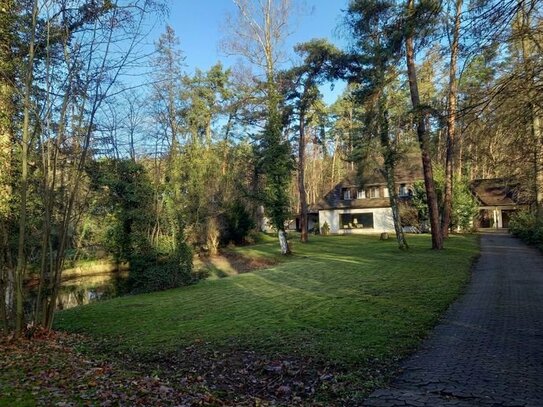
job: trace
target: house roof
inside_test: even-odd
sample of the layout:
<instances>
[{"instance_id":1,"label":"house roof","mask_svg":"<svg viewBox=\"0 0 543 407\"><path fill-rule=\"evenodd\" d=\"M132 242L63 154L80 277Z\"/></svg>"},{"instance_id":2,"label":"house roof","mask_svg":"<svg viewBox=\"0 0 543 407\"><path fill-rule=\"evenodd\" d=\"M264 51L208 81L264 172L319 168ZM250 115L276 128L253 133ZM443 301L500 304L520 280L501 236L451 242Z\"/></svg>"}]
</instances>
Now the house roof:
<instances>
[{"instance_id":1,"label":"house roof","mask_svg":"<svg viewBox=\"0 0 543 407\"><path fill-rule=\"evenodd\" d=\"M514 180L502 178L498 178L496 179L480 179L472 181L470 187L472 192L479 201L482 206L498 206L524 204L527 203L520 197L520 183L514 181Z\"/></svg>"},{"instance_id":2,"label":"house roof","mask_svg":"<svg viewBox=\"0 0 543 407\"><path fill-rule=\"evenodd\" d=\"M347 208L356 209L390 207L389 198L370 198L358 199L342 200L342 191L346 188L361 190L370 187L386 187L386 182L382 160L381 163L373 163L357 173L353 172L349 174L321 199L316 205L312 206L311 211L316 212L323 209L343 209ZM526 205L531 202L519 181L507 178L496 178L492 179L479 179L471 181L470 188L472 192L482 206ZM408 154L398 162L395 171L395 179L398 186L403 183L409 184L423 179L422 165L419 154Z\"/></svg>"},{"instance_id":3,"label":"house roof","mask_svg":"<svg viewBox=\"0 0 543 407\"><path fill-rule=\"evenodd\" d=\"M419 155L410 154L398 161L395 170L395 179L397 184L406 183L411 183L415 181L423 179L422 163ZM383 164L379 163L380 164L369 165L357 174L352 174L346 179L351 182L353 187L362 187L374 185L386 185L386 181Z\"/></svg>"},{"instance_id":4,"label":"house roof","mask_svg":"<svg viewBox=\"0 0 543 407\"><path fill-rule=\"evenodd\" d=\"M362 169L359 173L353 172L346 177L321 199L316 205L315 210L330 209L338 209L349 208L353 209L370 208L381 208L390 206L389 198L369 198L345 200L342 199L342 190L346 188L359 189L363 189L369 187L386 187L386 181L382 165L375 164ZM399 161L395 170L395 178L397 184L408 183L423 179L421 159L414 155L408 155L407 157Z\"/></svg>"}]
</instances>

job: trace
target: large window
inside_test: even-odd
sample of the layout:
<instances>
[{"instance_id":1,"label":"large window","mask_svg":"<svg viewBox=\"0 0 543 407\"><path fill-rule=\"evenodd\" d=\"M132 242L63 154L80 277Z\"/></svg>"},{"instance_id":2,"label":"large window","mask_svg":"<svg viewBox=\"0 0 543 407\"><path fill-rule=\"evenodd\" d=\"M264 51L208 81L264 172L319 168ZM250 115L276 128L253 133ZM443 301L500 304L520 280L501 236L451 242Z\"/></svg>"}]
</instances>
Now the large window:
<instances>
[{"instance_id":1,"label":"large window","mask_svg":"<svg viewBox=\"0 0 543 407\"><path fill-rule=\"evenodd\" d=\"M348 188L343 188L342 191L342 199L345 200L351 200L351 190Z\"/></svg>"},{"instance_id":2,"label":"large window","mask_svg":"<svg viewBox=\"0 0 543 407\"><path fill-rule=\"evenodd\" d=\"M341 228L346 229L374 229L373 217L373 213L360 213L358 214L340 214L340 222Z\"/></svg>"}]
</instances>

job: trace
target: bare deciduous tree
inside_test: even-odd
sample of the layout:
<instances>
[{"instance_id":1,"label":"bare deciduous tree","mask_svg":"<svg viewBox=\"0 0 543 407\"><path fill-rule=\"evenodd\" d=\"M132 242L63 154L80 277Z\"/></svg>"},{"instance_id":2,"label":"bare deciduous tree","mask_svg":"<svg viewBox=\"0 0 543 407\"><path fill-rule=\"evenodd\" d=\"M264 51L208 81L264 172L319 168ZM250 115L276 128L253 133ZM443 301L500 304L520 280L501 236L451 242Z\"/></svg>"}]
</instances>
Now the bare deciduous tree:
<instances>
[{"instance_id":1,"label":"bare deciduous tree","mask_svg":"<svg viewBox=\"0 0 543 407\"><path fill-rule=\"evenodd\" d=\"M289 254L290 250L285 231L285 222L288 217L289 202L287 194L292 164L290 157L288 141L284 139L282 132L282 123L279 105L279 92L276 81L277 69L282 57L282 46L289 34L289 22L293 5L291 0L233 0L238 12L235 18L229 18L228 25L230 36L223 44L224 49L229 53L242 56L255 66L261 70L264 76L263 87L265 94L265 123L261 136L259 153L262 170L265 174L266 185L261 196L272 221L277 230L282 254Z\"/></svg>"}]
</instances>

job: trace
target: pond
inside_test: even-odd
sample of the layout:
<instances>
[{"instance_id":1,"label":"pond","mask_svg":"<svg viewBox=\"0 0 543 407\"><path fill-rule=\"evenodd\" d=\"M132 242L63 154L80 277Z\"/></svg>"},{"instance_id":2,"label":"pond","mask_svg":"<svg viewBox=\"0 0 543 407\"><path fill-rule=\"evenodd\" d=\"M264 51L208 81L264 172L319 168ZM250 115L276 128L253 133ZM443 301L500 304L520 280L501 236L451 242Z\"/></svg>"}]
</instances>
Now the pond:
<instances>
[{"instance_id":1,"label":"pond","mask_svg":"<svg viewBox=\"0 0 543 407\"><path fill-rule=\"evenodd\" d=\"M57 310L61 310L115 297L122 293L128 274L127 268L123 267L119 270L115 264L109 263L84 265L64 270L63 273L61 287L56 305ZM34 309L37 295L37 290L38 282L35 280L30 280L26 286L27 293L26 298L26 311L30 313Z\"/></svg>"}]
</instances>

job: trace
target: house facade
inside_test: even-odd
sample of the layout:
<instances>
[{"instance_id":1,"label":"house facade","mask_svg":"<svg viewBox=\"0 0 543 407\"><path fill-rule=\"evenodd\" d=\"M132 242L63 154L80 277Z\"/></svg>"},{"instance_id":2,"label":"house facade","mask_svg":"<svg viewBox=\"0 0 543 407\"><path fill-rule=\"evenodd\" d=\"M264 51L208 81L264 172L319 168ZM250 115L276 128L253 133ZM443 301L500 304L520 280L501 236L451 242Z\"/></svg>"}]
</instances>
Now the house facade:
<instances>
[{"instance_id":1,"label":"house facade","mask_svg":"<svg viewBox=\"0 0 543 407\"><path fill-rule=\"evenodd\" d=\"M382 168L375 167L366 169L360 175L352 174L336 185L317 205L315 209L318 213L318 221L322 233L323 225L328 225L330 234L370 234L387 232L394 233L394 226L389 197L390 193L388 189ZM396 186L400 200L408 201L412 197L413 183L423 179L420 160L404 160L398 164L396 172Z\"/></svg>"},{"instance_id":2,"label":"house facade","mask_svg":"<svg viewBox=\"0 0 543 407\"><path fill-rule=\"evenodd\" d=\"M363 171L361 175L351 174L335 186L317 205L313 210L315 218L318 212L318 223L322 234L323 226L328 225L330 234L353 234L394 233L394 226L388 188L381 168L374 168ZM481 179L472 181L470 185L471 191L478 203L478 215L474 220L474 226L478 229L508 229L511 217L516 211L529 209L529 203L522 199L520 183L503 179ZM395 176L397 192L401 202L409 202L413 194L413 183L424 180L420 160L409 157L398 164ZM416 228L404 227L405 231L417 230Z\"/></svg>"}]
</instances>

